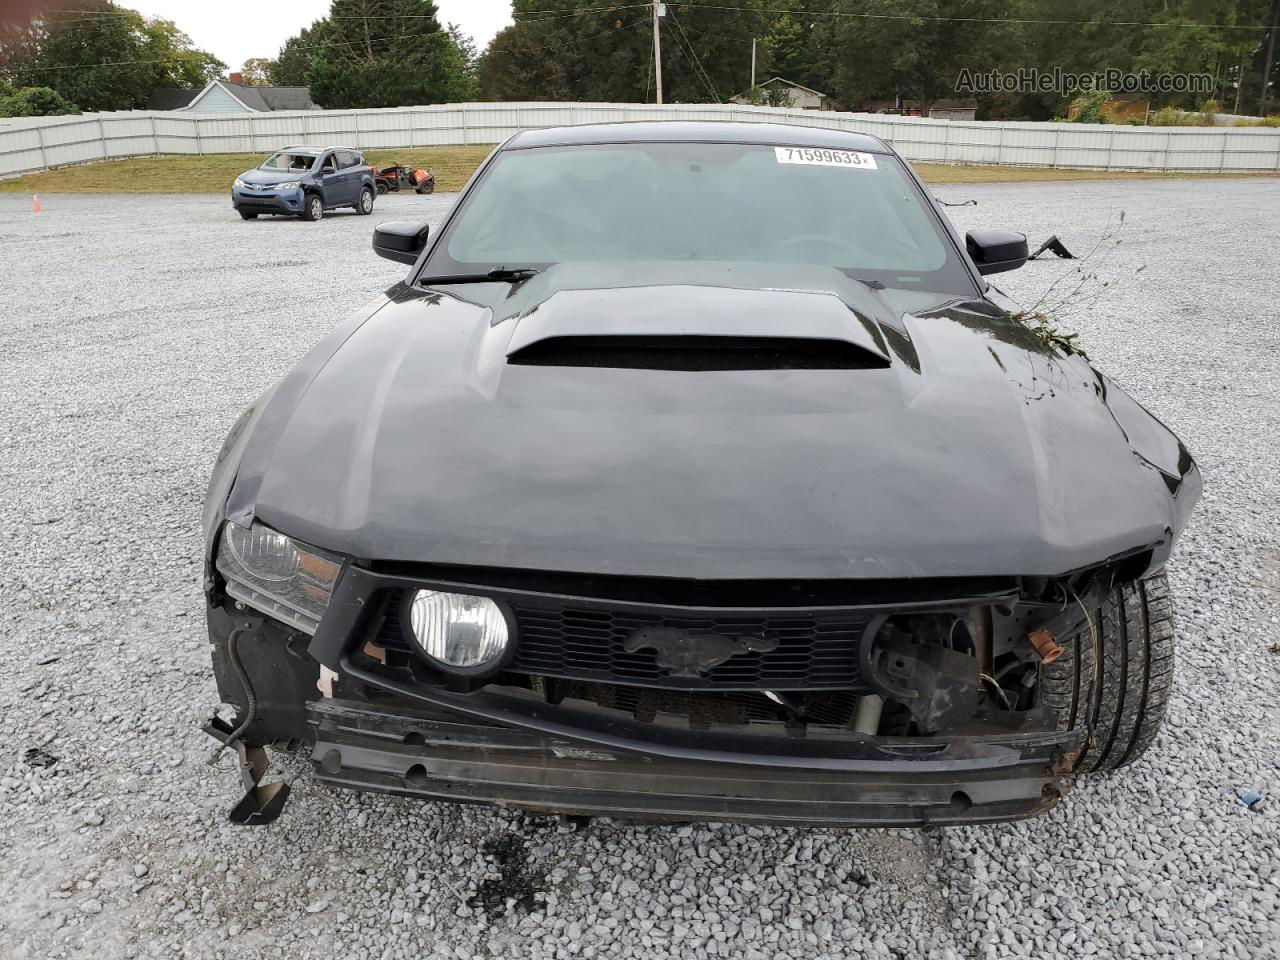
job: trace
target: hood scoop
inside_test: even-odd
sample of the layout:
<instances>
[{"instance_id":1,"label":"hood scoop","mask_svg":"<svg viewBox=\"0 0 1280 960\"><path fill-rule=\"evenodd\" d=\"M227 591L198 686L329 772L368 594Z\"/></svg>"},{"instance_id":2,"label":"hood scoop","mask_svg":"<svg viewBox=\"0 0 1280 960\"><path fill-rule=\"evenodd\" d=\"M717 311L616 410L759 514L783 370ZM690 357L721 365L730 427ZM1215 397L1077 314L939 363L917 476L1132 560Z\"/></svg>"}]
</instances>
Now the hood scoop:
<instances>
[{"instance_id":1,"label":"hood scoop","mask_svg":"<svg viewBox=\"0 0 1280 960\"><path fill-rule=\"evenodd\" d=\"M560 290L517 317L505 350L508 365L687 371L814 370L881 369L890 366L890 356L880 327L833 293L802 290L747 290L725 287L682 284L598 289Z\"/></svg>"},{"instance_id":2,"label":"hood scoop","mask_svg":"<svg viewBox=\"0 0 1280 960\"><path fill-rule=\"evenodd\" d=\"M623 335L598 336L559 336L542 339L508 355L507 363L517 365L682 371L840 370L886 368L890 363L883 357L846 341L822 338L683 335Z\"/></svg>"}]
</instances>

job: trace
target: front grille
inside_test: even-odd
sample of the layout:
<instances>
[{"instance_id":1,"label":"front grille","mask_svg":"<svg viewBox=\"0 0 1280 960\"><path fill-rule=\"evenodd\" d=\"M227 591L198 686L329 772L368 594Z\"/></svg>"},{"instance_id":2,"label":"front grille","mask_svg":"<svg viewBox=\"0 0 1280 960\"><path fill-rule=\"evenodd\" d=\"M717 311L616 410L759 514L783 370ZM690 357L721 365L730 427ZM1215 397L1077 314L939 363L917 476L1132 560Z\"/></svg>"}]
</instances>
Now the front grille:
<instances>
[{"instance_id":1,"label":"front grille","mask_svg":"<svg viewBox=\"0 0 1280 960\"><path fill-rule=\"evenodd\" d=\"M768 698L765 693L757 691L706 691L666 690L574 680L545 680L547 691L554 694L557 702L573 699L585 700L609 708L623 711L643 722L653 722L663 715L684 717L694 724L742 725L764 723L797 723L836 726L847 725L855 713L859 694L847 691L826 691L817 693L791 694L784 705Z\"/></svg>"},{"instance_id":2,"label":"front grille","mask_svg":"<svg viewBox=\"0 0 1280 960\"><path fill-rule=\"evenodd\" d=\"M785 690L846 689L859 687L857 648L871 615L847 611L778 610L762 615L742 616L730 611L700 617L572 605L572 601L534 604L518 600L511 602L518 629L518 649L509 670L523 674L677 689L728 690ZM624 646L633 633L646 627L667 628L698 635L709 634L736 641L745 638L765 638L774 649L739 653L695 677L673 677L670 669L659 666L657 654L651 648L628 653ZM374 642L397 649L412 649L407 628L400 623L398 596L392 596Z\"/></svg>"}]
</instances>

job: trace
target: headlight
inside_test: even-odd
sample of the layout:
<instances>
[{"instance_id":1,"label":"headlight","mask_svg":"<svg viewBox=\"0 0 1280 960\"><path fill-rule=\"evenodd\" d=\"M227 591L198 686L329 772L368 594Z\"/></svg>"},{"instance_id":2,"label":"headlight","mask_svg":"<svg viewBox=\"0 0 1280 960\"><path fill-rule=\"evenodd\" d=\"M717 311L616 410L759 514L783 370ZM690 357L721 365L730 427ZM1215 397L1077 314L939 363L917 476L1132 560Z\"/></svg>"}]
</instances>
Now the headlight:
<instances>
[{"instance_id":1,"label":"headlight","mask_svg":"<svg viewBox=\"0 0 1280 960\"><path fill-rule=\"evenodd\" d=\"M226 522L216 561L217 570L228 580L227 594L245 604L310 634L314 634L330 600L332 592L342 568L342 557L300 543L256 522L249 529Z\"/></svg>"},{"instance_id":2,"label":"headlight","mask_svg":"<svg viewBox=\"0 0 1280 960\"><path fill-rule=\"evenodd\" d=\"M463 673L484 673L496 668L509 648L510 630L502 609L491 598L418 589L409 600L409 616L413 637L425 655L446 669Z\"/></svg>"},{"instance_id":3,"label":"headlight","mask_svg":"<svg viewBox=\"0 0 1280 960\"><path fill-rule=\"evenodd\" d=\"M242 189L246 187L246 183L240 178L236 178L234 182L234 187Z\"/></svg>"},{"instance_id":4,"label":"headlight","mask_svg":"<svg viewBox=\"0 0 1280 960\"><path fill-rule=\"evenodd\" d=\"M279 190L289 190L298 188L300 185L300 181L292 181L288 182L284 182L277 185Z\"/></svg>"}]
</instances>

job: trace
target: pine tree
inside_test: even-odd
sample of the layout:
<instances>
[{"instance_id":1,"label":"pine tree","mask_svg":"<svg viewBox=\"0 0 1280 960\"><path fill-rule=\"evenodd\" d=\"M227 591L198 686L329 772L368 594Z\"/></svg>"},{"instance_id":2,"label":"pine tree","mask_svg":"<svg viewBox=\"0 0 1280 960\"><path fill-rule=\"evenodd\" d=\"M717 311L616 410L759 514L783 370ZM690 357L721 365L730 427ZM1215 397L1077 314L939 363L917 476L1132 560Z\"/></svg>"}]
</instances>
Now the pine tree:
<instances>
[{"instance_id":1,"label":"pine tree","mask_svg":"<svg viewBox=\"0 0 1280 960\"><path fill-rule=\"evenodd\" d=\"M325 108L366 108L436 103L466 99L473 89L463 53L438 21L436 6L429 0L333 0L320 48L315 51L305 75L314 101Z\"/></svg>"}]
</instances>

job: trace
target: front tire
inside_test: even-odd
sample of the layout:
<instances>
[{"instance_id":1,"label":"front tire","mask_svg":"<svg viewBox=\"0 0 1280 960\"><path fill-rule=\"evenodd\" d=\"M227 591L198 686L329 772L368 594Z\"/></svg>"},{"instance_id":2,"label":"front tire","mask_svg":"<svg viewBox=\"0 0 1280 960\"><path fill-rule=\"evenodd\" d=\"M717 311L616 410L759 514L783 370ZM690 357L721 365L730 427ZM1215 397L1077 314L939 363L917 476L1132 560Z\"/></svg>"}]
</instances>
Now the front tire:
<instances>
[{"instance_id":1,"label":"front tire","mask_svg":"<svg viewBox=\"0 0 1280 960\"><path fill-rule=\"evenodd\" d=\"M433 179L429 179L418 184L416 188L417 193L422 194L433 194L435 184Z\"/></svg>"},{"instance_id":2,"label":"front tire","mask_svg":"<svg viewBox=\"0 0 1280 960\"><path fill-rule=\"evenodd\" d=\"M1059 729L1076 729L1092 731L1072 768L1077 773L1112 771L1133 762L1145 753L1157 735L1164 718L1173 683L1174 645L1173 611L1166 574L1163 570L1138 581L1116 587L1100 606L1088 610L1094 629L1085 624L1074 635L1060 639L1066 653L1059 659L1042 667L1043 694L1056 716Z\"/></svg>"},{"instance_id":3,"label":"front tire","mask_svg":"<svg viewBox=\"0 0 1280 960\"><path fill-rule=\"evenodd\" d=\"M358 215L368 215L372 213L374 202L374 192L367 186L362 189L355 208Z\"/></svg>"},{"instance_id":4,"label":"front tire","mask_svg":"<svg viewBox=\"0 0 1280 960\"><path fill-rule=\"evenodd\" d=\"M324 213L323 198L318 194L313 193L306 196L302 219L312 222L321 220Z\"/></svg>"},{"instance_id":5,"label":"front tire","mask_svg":"<svg viewBox=\"0 0 1280 960\"><path fill-rule=\"evenodd\" d=\"M239 210L238 213L243 220L253 220L257 218L259 214L243 210Z\"/></svg>"}]
</instances>

